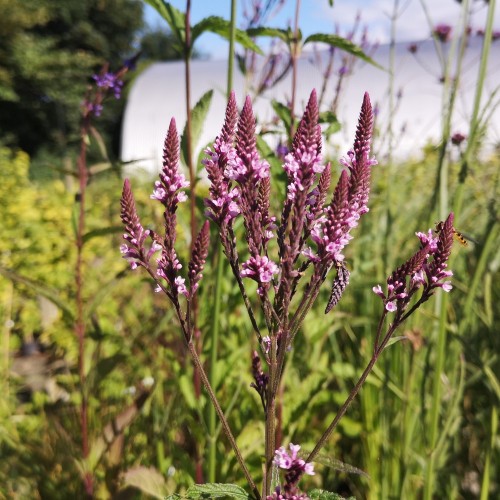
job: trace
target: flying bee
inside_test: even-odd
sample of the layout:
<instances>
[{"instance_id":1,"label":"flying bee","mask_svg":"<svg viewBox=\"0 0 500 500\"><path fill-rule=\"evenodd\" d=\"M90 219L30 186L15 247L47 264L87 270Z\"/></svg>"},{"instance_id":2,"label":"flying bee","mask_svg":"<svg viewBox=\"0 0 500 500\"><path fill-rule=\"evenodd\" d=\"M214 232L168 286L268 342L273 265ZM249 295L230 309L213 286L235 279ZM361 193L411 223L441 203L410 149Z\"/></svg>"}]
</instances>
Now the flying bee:
<instances>
[{"instance_id":1,"label":"flying bee","mask_svg":"<svg viewBox=\"0 0 500 500\"><path fill-rule=\"evenodd\" d=\"M472 238L471 237L460 232L454 227L452 228L454 235L454 239L459 242L460 246L467 247L468 245L468 240L473 242L477 244L477 241ZM439 234L443 229L444 222L437 222L435 232Z\"/></svg>"}]
</instances>

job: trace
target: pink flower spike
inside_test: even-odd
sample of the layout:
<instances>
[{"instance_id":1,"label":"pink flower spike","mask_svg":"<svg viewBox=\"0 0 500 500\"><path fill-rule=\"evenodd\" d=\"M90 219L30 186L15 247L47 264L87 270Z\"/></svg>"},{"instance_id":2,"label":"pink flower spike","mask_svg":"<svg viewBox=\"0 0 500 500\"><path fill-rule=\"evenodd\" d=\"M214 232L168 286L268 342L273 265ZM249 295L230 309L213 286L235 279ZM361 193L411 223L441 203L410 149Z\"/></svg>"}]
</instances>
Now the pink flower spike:
<instances>
[{"instance_id":1,"label":"pink flower spike","mask_svg":"<svg viewBox=\"0 0 500 500\"><path fill-rule=\"evenodd\" d=\"M385 295L382 290L381 285L377 285L372 288L373 292L382 298L385 298Z\"/></svg>"}]
</instances>

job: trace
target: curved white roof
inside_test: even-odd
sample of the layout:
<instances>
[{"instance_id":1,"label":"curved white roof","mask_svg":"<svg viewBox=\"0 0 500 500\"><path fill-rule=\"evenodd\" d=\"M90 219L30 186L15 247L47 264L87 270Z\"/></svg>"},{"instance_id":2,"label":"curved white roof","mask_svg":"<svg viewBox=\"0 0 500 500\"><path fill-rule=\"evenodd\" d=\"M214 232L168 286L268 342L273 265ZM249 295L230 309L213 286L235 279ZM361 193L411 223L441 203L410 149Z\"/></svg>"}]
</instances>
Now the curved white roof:
<instances>
[{"instance_id":1,"label":"curved white roof","mask_svg":"<svg viewBox=\"0 0 500 500\"><path fill-rule=\"evenodd\" d=\"M163 143L171 117L175 117L179 134L183 129L186 121L184 78L184 64L179 62L153 64L137 78L129 94L122 127L121 159L126 162L138 161L127 168L129 173L143 169L153 173L160 169ZM408 43L396 45L396 65L395 88L402 96L394 121L394 130L397 138L396 155L419 154L421 147L431 139L437 140L440 131L442 86L433 44L429 41L420 44L416 57L407 51ZM331 142L340 148L342 156L352 143L356 122L364 91L368 91L372 100L379 108L378 125L383 128L388 112L387 90L389 74L368 64L358 62L353 75L348 78L340 102L338 117L343 126L342 131L332 137ZM208 89L214 89L213 99L195 155L220 132L224 116L227 61L192 61L192 106ZM474 94L482 39L474 38L470 43L463 69L461 90L457 100L457 111L453 121L453 131L467 132ZM312 88L320 89L322 82L321 70L314 65L312 54L304 54L298 62L298 86L296 112L301 113ZM275 98L284 103L290 96L291 74L254 102L254 110L260 122L269 121L275 116L269 101ZM500 82L500 46L498 42L492 45L489 76L486 84L483 102ZM489 133L489 142L498 143L500 139L500 110L493 115ZM244 79L236 69L234 87L240 107L244 99ZM388 66L389 46L380 46L373 57L381 65ZM335 89L329 88L325 102L331 101ZM374 145L375 151L383 149L382 137Z\"/></svg>"}]
</instances>

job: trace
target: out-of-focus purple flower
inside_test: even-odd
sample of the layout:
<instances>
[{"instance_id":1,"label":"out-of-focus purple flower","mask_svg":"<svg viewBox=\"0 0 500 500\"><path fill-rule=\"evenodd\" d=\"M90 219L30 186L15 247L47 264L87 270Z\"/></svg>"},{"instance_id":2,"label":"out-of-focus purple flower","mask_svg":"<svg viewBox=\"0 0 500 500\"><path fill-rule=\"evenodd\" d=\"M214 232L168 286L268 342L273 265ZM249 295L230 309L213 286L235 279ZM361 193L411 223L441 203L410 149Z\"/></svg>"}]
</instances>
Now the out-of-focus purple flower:
<instances>
[{"instance_id":1,"label":"out-of-focus purple flower","mask_svg":"<svg viewBox=\"0 0 500 500\"><path fill-rule=\"evenodd\" d=\"M103 108L102 104L98 103L93 103L86 100L82 103L83 114L86 115L95 115L93 116L98 117L101 115Z\"/></svg>"},{"instance_id":2,"label":"out-of-focus purple flower","mask_svg":"<svg viewBox=\"0 0 500 500\"><path fill-rule=\"evenodd\" d=\"M409 45L407 49L411 54L415 54L418 50L418 45L415 43L413 43Z\"/></svg>"},{"instance_id":3,"label":"out-of-focus purple flower","mask_svg":"<svg viewBox=\"0 0 500 500\"><path fill-rule=\"evenodd\" d=\"M500 39L500 30L495 30L497 31L493 31L492 36L492 41L496 41L496 40Z\"/></svg>"},{"instance_id":4,"label":"out-of-focus purple flower","mask_svg":"<svg viewBox=\"0 0 500 500\"><path fill-rule=\"evenodd\" d=\"M421 248L411 258L395 271L391 275L387 280L387 290L385 294L380 285L373 287L373 291L382 298L387 311L402 313L406 308L412 297L419 289L423 288L421 300L422 302L428 299L436 288L441 288L448 293L452 288L451 283L447 280L453 273L447 270L447 262L452 248L454 231L453 226L453 214L451 213L444 223L440 224L438 233L435 237L431 229L426 233L420 232L416 233L421 243Z\"/></svg>"},{"instance_id":5,"label":"out-of-focus purple flower","mask_svg":"<svg viewBox=\"0 0 500 500\"><path fill-rule=\"evenodd\" d=\"M113 93L114 97L118 100L121 96L121 93L123 85L123 81L115 73L107 72L100 75L96 74L92 77L96 83L97 87L107 90Z\"/></svg>"},{"instance_id":6,"label":"out-of-focus purple flower","mask_svg":"<svg viewBox=\"0 0 500 500\"><path fill-rule=\"evenodd\" d=\"M441 24L436 25L433 30L433 34L440 42L445 43L449 41L451 37L452 28L450 25L443 23L439 23Z\"/></svg>"},{"instance_id":7,"label":"out-of-focus purple flower","mask_svg":"<svg viewBox=\"0 0 500 500\"><path fill-rule=\"evenodd\" d=\"M455 132L451 137L451 140L452 144L459 146L466 138L467 137L463 134L459 132Z\"/></svg>"},{"instance_id":8,"label":"out-of-focus purple flower","mask_svg":"<svg viewBox=\"0 0 500 500\"><path fill-rule=\"evenodd\" d=\"M347 66L344 65L340 67L338 71L339 76L342 76L348 73L349 70Z\"/></svg>"},{"instance_id":9,"label":"out-of-focus purple flower","mask_svg":"<svg viewBox=\"0 0 500 500\"><path fill-rule=\"evenodd\" d=\"M283 160L289 152L289 149L287 145L280 142L277 147L276 150L277 157Z\"/></svg>"}]
</instances>

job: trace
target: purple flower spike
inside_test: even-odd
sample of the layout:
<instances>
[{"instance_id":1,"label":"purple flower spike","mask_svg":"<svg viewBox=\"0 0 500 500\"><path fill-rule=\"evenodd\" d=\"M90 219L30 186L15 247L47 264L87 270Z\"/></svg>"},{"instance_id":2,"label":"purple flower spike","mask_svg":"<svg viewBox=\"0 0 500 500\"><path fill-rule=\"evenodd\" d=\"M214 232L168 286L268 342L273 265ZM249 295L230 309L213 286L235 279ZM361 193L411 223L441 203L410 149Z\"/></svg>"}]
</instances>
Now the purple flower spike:
<instances>
[{"instance_id":1,"label":"purple flower spike","mask_svg":"<svg viewBox=\"0 0 500 500\"><path fill-rule=\"evenodd\" d=\"M147 237L151 236L150 231L144 229L137 214L134 197L131 190L130 181L125 179L121 200L121 219L125 227L125 232L123 236L127 243L120 246L120 250L124 257L130 264L132 269L136 269L140 265L147 267L151 256L157 251L161 249L160 245L153 241L149 250L145 246L145 242Z\"/></svg>"},{"instance_id":2,"label":"purple flower spike","mask_svg":"<svg viewBox=\"0 0 500 500\"><path fill-rule=\"evenodd\" d=\"M370 146L373 123L373 113L368 94L365 93L357 128L353 150L349 151L347 159L343 159L339 162L346 168L342 173L335 190L332 202L325 211L323 216L317 219L311 233L311 237L318 247L317 256L309 248L304 253L313 261L322 261L326 263L341 262L344 258L342 251L352 237L350 233L351 229L357 226L361 216L368 211L368 202L370 187L371 167L377 164L376 159L370 157Z\"/></svg>"},{"instance_id":3,"label":"purple flower spike","mask_svg":"<svg viewBox=\"0 0 500 500\"><path fill-rule=\"evenodd\" d=\"M234 162L236 157L236 151L233 145L238 114L234 92L231 93L226 109L225 121L221 134L216 140L213 146L213 151L209 148L204 151L207 156L202 162L206 168L211 185L209 190L210 196L204 200L207 208L206 215L220 226L226 225L240 213L239 207L236 201L239 196L239 190L236 188L230 189L230 180L224 175L228 162Z\"/></svg>"},{"instance_id":4,"label":"purple flower spike","mask_svg":"<svg viewBox=\"0 0 500 500\"><path fill-rule=\"evenodd\" d=\"M178 170L179 158L179 143L175 121L172 117L168 132L165 140L163 154L163 168L159 175L160 180L155 182L155 188L150 198L156 199L162 203L170 212L175 213L178 203L186 201L187 197L184 192L176 192L189 185L183 174L179 174Z\"/></svg>"},{"instance_id":5,"label":"purple flower spike","mask_svg":"<svg viewBox=\"0 0 500 500\"><path fill-rule=\"evenodd\" d=\"M259 196L260 186L264 179L269 178L269 162L260 159L256 146L256 139L255 135L256 125L250 98L247 97L238 122L238 128L236 136L236 155L229 159L224 174L227 178L236 181L239 185L238 205L244 220L247 241L251 255L256 256L260 254L269 238L271 219L261 213L262 205L262 190Z\"/></svg>"},{"instance_id":6,"label":"purple flower spike","mask_svg":"<svg viewBox=\"0 0 500 500\"><path fill-rule=\"evenodd\" d=\"M205 221L204 225L200 231L193 247L192 257L188 267L188 274L190 282L190 296L192 297L198 288L202 276L202 272L205 264L208 253L209 239L209 222Z\"/></svg>"},{"instance_id":7,"label":"purple flower spike","mask_svg":"<svg viewBox=\"0 0 500 500\"><path fill-rule=\"evenodd\" d=\"M423 291L419 302L423 303L430 298L436 288L441 288L448 293L452 288L451 284L447 279L454 273L446 270L453 243L454 230L453 225L453 213L450 213L446 221L438 224L439 230L436 238L431 229L426 233L417 233L421 243L421 248L406 262L391 274L387 281L387 294L383 291L380 284L373 288L374 293L383 298L386 311L401 313L406 309L412 297L423 286Z\"/></svg>"},{"instance_id":8,"label":"purple flower spike","mask_svg":"<svg viewBox=\"0 0 500 500\"><path fill-rule=\"evenodd\" d=\"M176 236L176 212L178 203L187 200L186 194L178 191L190 184L185 181L184 176L178 172L179 160L179 141L176 128L175 120L172 118L164 144L163 161L163 168L159 175L160 180L155 182L155 188L151 198L160 201L164 206L165 235L162 246L162 253L158 261L157 275L167 281L173 294L181 293L186 295L187 291L182 278L178 278L177 272L182 266L177 257L174 247Z\"/></svg>"},{"instance_id":9,"label":"purple flower spike","mask_svg":"<svg viewBox=\"0 0 500 500\"><path fill-rule=\"evenodd\" d=\"M307 495L301 494L297 486L300 479L304 474L315 475L313 463L307 463L302 459L298 458L298 453L300 449L300 445L295 445L291 443L289 446L291 453L288 453L285 447L280 447L275 453L274 464L280 468L287 470L285 477L285 483L283 487L283 493L280 487L271 495L266 498L268 499L291 498L300 498L307 499Z\"/></svg>"},{"instance_id":10,"label":"purple flower spike","mask_svg":"<svg viewBox=\"0 0 500 500\"><path fill-rule=\"evenodd\" d=\"M255 382L251 383L250 386L255 389L258 393L261 399L262 404L265 412L266 406L266 400L265 396L269 378L267 374L263 372L260 358L257 352L253 350L252 359L252 374Z\"/></svg>"}]
</instances>

